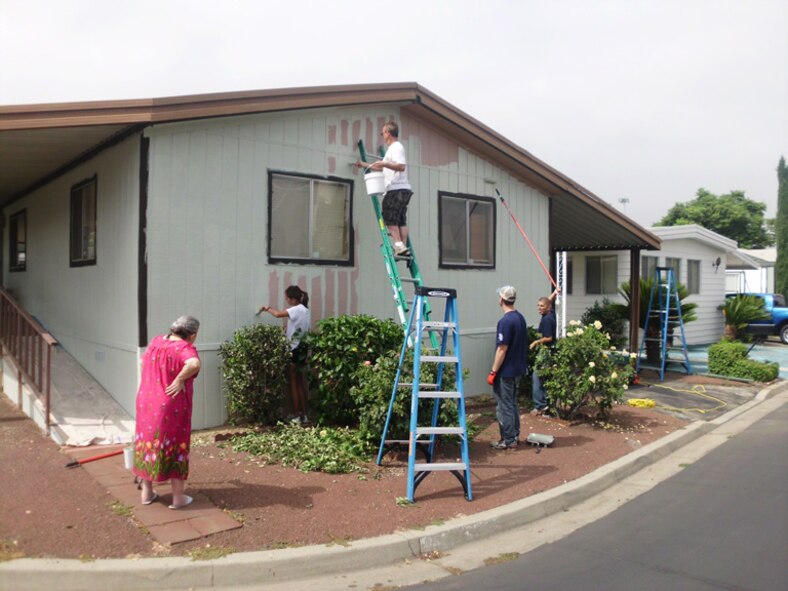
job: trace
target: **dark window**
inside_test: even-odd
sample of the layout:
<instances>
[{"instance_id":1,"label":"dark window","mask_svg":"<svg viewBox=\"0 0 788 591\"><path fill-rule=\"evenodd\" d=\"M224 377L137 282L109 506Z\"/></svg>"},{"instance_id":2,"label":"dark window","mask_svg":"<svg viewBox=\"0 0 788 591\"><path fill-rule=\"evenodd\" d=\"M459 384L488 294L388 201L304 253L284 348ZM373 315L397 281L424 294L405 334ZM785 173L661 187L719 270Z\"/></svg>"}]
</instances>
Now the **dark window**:
<instances>
[{"instance_id":1,"label":"dark window","mask_svg":"<svg viewBox=\"0 0 788 591\"><path fill-rule=\"evenodd\" d=\"M567 266L566 273L566 295L572 295L573 291L573 260L571 256L567 256L567 260L566 262Z\"/></svg>"},{"instance_id":2,"label":"dark window","mask_svg":"<svg viewBox=\"0 0 788 591\"><path fill-rule=\"evenodd\" d=\"M352 213L351 206L352 182L344 179L316 177L286 173L269 172L269 262L284 262L352 265Z\"/></svg>"},{"instance_id":3,"label":"dark window","mask_svg":"<svg viewBox=\"0 0 788 591\"><path fill-rule=\"evenodd\" d=\"M70 267L96 265L96 228L97 182L95 176L76 185L71 190L70 233Z\"/></svg>"},{"instance_id":4,"label":"dark window","mask_svg":"<svg viewBox=\"0 0 788 591\"><path fill-rule=\"evenodd\" d=\"M700 260L687 260L687 287L689 294L699 294L700 290L701 272L700 274L701 264Z\"/></svg>"},{"instance_id":5,"label":"dark window","mask_svg":"<svg viewBox=\"0 0 788 591\"><path fill-rule=\"evenodd\" d=\"M590 256L586 257L586 294L615 294L617 290L617 255L607 255L605 256Z\"/></svg>"},{"instance_id":6,"label":"dark window","mask_svg":"<svg viewBox=\"0 0 788 591\"><path fill-rule=\"evenodd\" d=\"M495 268L495 200L490 198L469 195L439 192L439 267L444 268Z\"/></svg>"},{"instance_id":7,"label":"dark window","mask_svg":"<svg viewBox=\"0 0 788 591\"><path fill-rule=\"evenodd\" d=\"M666 263L665 266L673 269L674 280L678 283L682 282L681 281L681 258L667 257L665 258Z\"/></svg>"},{"instance_id":8,"label":"dark window","mask_svg":"<svg viewBox=\"0 0 788 591\"><path fill-rule=\"evenodd\" d=\"M644 279L648 279L653 280L655 274L655 270L658 264L658 257L646 256L645 255L641 257L641 275Z\"/></svg>"},{"instance_id":9,"label":"dark window","mask_svg":"<svg viewBox=\"0 0 788 591\"><path fill-rule=\"evenodd\" d=\"M26 210L23 210L10 216L9 231L9 271L26 271L26 232Z\"/></svg>"}]
</instances>

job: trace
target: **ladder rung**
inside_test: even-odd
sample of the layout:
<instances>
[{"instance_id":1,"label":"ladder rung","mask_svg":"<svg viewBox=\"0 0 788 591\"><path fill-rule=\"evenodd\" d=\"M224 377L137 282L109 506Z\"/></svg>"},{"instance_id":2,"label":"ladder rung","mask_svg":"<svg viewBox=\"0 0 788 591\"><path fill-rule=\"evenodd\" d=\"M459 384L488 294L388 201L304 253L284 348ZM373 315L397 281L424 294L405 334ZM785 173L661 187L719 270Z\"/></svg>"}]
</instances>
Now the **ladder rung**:
<instances>
[{"instance_id":1,"label":"ladder rung","mask_svg":"<svg viewBox=\"0 0 788 591\"><path fill-rule=\"evenodd\" d=\"M403 445L407 445L410 443L409 440L390 440L388 439L383 441L385 445L399 444Z\"/></svg>"},{"instance_id":2,"label":"ladder rung","mask_svg":"<svg viewBox=\"0 0 788 591\"><path fill-rule=\"evenodd\" d=\"M417 437L420 435L439 435L456 434L463 435L465 431L462 427L417 427L416 431Z\"/></svg>"},{"instance_id":3,"label":"ladder rung","mask_svg":"<svg viewBox=\"0 0 788 591\"><path fill-rule=\"evenodd\" d=\"M443 391L439 392L435 391L419 391L418 395L421 398L439 398L454 399L458 399L462 397L461 393L453 391Z\"/></svg>"},{"instance_id":4,"label":"ladder rung","mask_svg":"<svg viewBox=\"0 0 788 591\"><path fill-rule=\"evenodd\" d=\"M422 362L452 363L458 363L458 357L454 356L442 356L424 355L420 357Z\"/></svg>"},{"instance_id":5,"label":"ladder rung","mask_svg":"<svg viewBox=\"0 0 788 591\"><path fill-rule=\"evenodd\" d=\"M436 383L419 383L419 388L421 389L423 388L426 389L428 388L433 390L438 387ZM411 389L413 384L405 382L401 382L397 385L401 388L406 388Z\"/></svg>"},{"instance_id":6,"label":"ladder rung","mask_svg":"<svg viewBox=\"0 0 788 591\"><path fill-rule=\"evenodd\" d=\"M402 282L417 283L419 282L419 279L415 278L404 277L400 277L400 281Z\"/></svg>"},{"instance_id":7,"label":"ladder rung","mask_svg":"<svg viewBox=\"0 0 788 591\"><path fill-rule=\"evenodd\" d=\"M463 471L467 469L466 465L461 462L459 463L416 463L414 466L414 472L439 471L450 471L461 470Z\"/></svg>"}]
</instances>

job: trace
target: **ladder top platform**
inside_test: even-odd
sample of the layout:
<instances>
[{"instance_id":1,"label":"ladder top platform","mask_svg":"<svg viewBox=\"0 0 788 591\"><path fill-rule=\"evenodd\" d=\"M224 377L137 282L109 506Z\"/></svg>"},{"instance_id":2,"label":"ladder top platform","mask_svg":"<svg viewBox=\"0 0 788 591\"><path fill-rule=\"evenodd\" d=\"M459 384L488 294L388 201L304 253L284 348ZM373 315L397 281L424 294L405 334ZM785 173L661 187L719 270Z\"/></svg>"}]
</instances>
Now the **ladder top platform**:
<instances>
[{"instance_id":1,"label":"ladder top platform","mask_svg":"<svg viewBox=\"0 0 788 591\"><path fill-rule=\"evenodd\" d=\"M452 288L429 287L421 285L416 287L416 295L419 295L429 297L456 298L456 289Z\"/></svg>"}]
</instances>

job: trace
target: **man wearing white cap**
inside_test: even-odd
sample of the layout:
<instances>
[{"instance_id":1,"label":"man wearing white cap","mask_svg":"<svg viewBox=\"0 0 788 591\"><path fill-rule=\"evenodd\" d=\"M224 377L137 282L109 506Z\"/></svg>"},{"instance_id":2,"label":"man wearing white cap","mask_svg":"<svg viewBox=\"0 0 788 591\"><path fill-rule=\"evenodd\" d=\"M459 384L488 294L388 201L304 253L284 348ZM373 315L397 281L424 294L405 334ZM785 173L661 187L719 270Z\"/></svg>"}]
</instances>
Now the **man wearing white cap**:
<instances>
[{"instance_id":1,"label":"man wearing white cap","mask_svg":"<svg viewBox=\"0 0 788 591\"><path fill-rule=\"evenodd\" d=\"M488 384L492 385L497 406L496 413L499 424L501 440L492 443L493 448L499 450L512 450L517 449L520 430L520 417L517 399L517 391L521 377L527 372L528 335L526 321L520 312L515 309L516 291L514 287L507 285L498 289L499 304L504 312L497 325L496 334L496 348L492 368L488 377Z\"/></svg>"}]
</instances>

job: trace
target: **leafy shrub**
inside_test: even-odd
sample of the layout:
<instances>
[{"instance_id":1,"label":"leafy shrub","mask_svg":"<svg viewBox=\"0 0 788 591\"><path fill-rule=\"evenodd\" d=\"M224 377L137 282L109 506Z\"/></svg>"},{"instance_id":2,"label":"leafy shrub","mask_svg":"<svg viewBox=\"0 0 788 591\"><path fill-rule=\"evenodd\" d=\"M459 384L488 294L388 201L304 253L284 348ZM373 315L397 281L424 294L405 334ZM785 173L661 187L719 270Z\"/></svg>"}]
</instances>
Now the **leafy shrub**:
<instances>
[{"instance_id":1,"label":"leafy shrub","mask_svg":"<svg viewBox=\"0 0 788 591\"><path fill-rule=\"evenodd\" d=\"M351 388L350 394L358 411L358 435L361 440L374 444L379 443L384 426L399 363L400 352L391 351L378 358L374 364L360 366L356 375L357 384ZM411 392L406 388L400 388L396 397L387 435L387 439L409 439ZM439 413L438 426L458 425L458 413L456 401L452 399L442 399ZM434 404L433 399L420 398L418 412L420 426L431 424ZM400 384L413 382L413 351L409 347L400 378ZM444 374L441 387L443 391L451 391L456 389L455 369L453 365L444 365ZM420 373L420 383L436 383L436 364L421 364ZM428 354L425 349L422 354Z\"/></svg>"},{"instance_id":2,"label":"leafy shrub","mask_svg":"<svg viewBox=\"0 0 788 591\"><path fill-rule=\"evenodd\" d=\"M631 361L635 354L629 354L625 351L617 352L609 345L609 337L602 332L603 326L600 321L584 326L573 320L565 338L560 340L552 351L541 347L537 357L536 367L548 396L550 405L560 418L571 419L582 407L595 406L600 416L605 416L615 402L620 402L634 372Z\"/></svg>"},{"instance_id":3,"label":"leafy shrub","mask_svg":"<svg viewBox=\"0 0 788 591\"><path fill-rule=\"evenodd\" d=\"M598 320L605 327L610 335L610 341L611 345L618 347L622 346L627 340L624 335L625 321L626 319L621 316L621 310L610 302L608 298L603 298L602 302L595 301L593 305L586 309L581 317L580 321L582 325L590 325Z\"/></svg>"},{"instance_id":4,"label":"leafy shrub","mask_svg":"<svg viewBox=\"0 0 788 591\"><path fill-rule=\"evenodd\" d=\"M749 323L764 320L769 320L771 317L764 307L764 302L762 298L752 295L737 295L737 296L726 298L724 303L718 307L723 313L726 326L730 327L731 332L734 339L738 338Z\"/></svg>"},{"instance_id":5,"label":"leafy shrub","mask_svg":"<svg viewBox=\"0 0 788 591\"><path fill-rule=\"evenodd\" d=\"M764 382L776 379L779 374L779 367L777 363L767 362L761 362L756 360L748 359L746 346L741 342L723 340L709 347L709 371L717 375L741 378Z\"/></svg>"},{"instance_id":6,"label":"leafy shrub","mask_svg":"<svg viewBox=\"0 0 788 591\"><path fill-rule=\"evenodd\" d=\"M286 379L286 368L291 356L289 343L280 327L262 324L256 324L251 326L243 327L234 333L232 340L223 342L218 350L223 361L222 372L223 389L227 402L229 421L233 424L249 422L265 424L272 424L280 416Z\"/></svg>"},{"instance_id":7,"label":"leafy shrub","mask_svg":"<svg viewBox=\"0 0 788 591\"><path fill-rule=\"evenodd\" d=\"M345 315L324 319L317 323L316 331L306 336L311 352L311 365L315 372L319 396L315 404L318 423L327 424L351 425L356 423L358 411L350 395L351 388L359 383L355 373L365 361L373 361L386 352L400 349L403 337L403 329L391 320L383 320L367 315Z\"/></svg>"},{"instance_id":8,"label":"leafy shrub","mask_svg":"<svg viewBox=\"0 0 788 591\"><path fill-rule=\"evenodd\" d=\"M723 340L709 347L708 356L709 372L719 375L732 375L727 373L737 361L746 358L746 346L742 343Z\"/></svg>"},{"instance_id":9,"label":"leafy shrub","mask_svg":"<svg viewBox=\"0 0 788 591\"><path fill-rule=\"evenodd\" d=\"M271 432L252 432L233 437L232 446L235 451L248 453L285 466L294 467L304 472L319 471L330 473L346 473L362 470L361 464L369 459L370 450L358 437L355 432L347 428L312 427L306 428L299 425L285 424L280 423Z\"/></svg>"}]
</instances>

